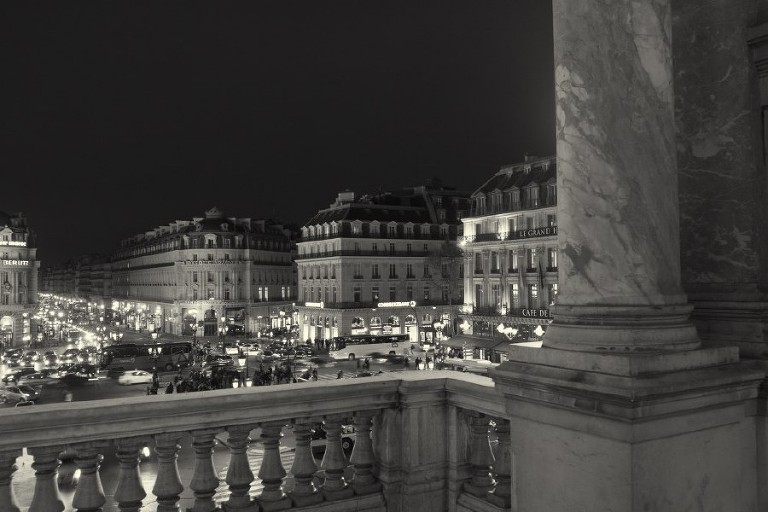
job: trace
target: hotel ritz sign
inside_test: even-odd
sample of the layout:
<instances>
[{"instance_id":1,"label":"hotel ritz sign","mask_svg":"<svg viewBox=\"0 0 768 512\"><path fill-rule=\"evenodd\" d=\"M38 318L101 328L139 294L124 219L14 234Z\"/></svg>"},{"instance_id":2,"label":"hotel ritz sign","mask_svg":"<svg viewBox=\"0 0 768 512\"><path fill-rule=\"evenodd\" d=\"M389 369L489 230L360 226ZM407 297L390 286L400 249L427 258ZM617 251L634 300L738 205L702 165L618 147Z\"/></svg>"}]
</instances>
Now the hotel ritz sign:
<instances>
[{"instance_id":1,"label":"hotel ritz sign","mask_svg":"<svg viewBox=\"0 0 768 512\"><path fill-rule=\"evenodd\" d=\"M9 266L29 266L30 263L29 260L20 260L4 259L0 259L0 265Z\"/></svg>"}]
</instances>

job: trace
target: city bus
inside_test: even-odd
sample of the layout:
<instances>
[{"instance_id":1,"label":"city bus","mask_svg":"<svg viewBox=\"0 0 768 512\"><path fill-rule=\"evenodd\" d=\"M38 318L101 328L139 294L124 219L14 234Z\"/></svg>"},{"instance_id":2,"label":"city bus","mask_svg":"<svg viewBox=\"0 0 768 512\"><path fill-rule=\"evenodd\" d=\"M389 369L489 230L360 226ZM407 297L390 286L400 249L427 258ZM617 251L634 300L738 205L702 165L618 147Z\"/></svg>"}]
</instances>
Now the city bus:
<instances>
[{"instance_id":1,"label":"city bus","mask_svg":"<svg viewBox=\"0 0 768 512\"><path fill-rule=\"evenodd\" d=\"M152 371L155 367L159 370L171 371L181 366L191 365L193 361L193 350L191 341L172 341L156 343L129 343L112 345L103 348L101 353L100 366L102 370L116 371L141 370Z\"/></svg>"},{"instance_id":2,"label":"city bus","mask_svg":"<svg viewBox=\"0 0 768 512\"><path fill-rule=\"evenodd\" d=\"M364 358L372 354L408 355L411 351L411 342L408 334L396 334L392 335L357 335L337 337L332 340L332 347L328 354L333 359L346 359L353 360L357 358ZM414 340L413 344L418 344Z\"/></svg>"}]
</instances>

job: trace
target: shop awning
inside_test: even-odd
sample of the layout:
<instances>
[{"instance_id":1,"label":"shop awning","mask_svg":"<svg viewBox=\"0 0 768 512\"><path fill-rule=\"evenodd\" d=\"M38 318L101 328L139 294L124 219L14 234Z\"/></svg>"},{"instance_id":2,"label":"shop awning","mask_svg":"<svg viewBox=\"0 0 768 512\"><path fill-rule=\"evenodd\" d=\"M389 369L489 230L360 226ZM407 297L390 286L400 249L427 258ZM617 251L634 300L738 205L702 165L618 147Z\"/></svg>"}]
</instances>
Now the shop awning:
<instances>
[{"instance_id":1,"label":"shop awning","mask_svg":"<svg viewBox=\"0 0 768 512\"><path fill-rule=\"evenodd\" d=\"M491 338L466 335L457 335L450 338L439 340L440 344L448 347L461 348L465 346L469 348L489 349L500 343L498 338Z\"/></svg>"},{"instance_id":2,"label":"shop awning","mask_svg":"<svg viewBox=\"0 0 768 512\"><path fill-rule=\"evenodd\" d=\"M519 346L539 348L542 346L542 341L538 341L520 342L514 343L507 341L503 341L492 348L497 352L504 352L509 353L512 347Z\"/></svg>"}]
</instances>

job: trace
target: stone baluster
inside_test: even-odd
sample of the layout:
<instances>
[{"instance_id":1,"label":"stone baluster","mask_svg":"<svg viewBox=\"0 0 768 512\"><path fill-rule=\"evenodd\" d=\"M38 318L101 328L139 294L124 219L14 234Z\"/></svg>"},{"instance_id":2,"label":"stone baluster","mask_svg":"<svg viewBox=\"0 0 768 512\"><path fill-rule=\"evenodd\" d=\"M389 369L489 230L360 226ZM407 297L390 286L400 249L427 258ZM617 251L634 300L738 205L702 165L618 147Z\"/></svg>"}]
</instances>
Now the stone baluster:
<instances>
[{"instance_id":1,"label":"stone baluster","mask_svg":"<svg viewBox=\"0 0 768 512\"><path fill-rule=\"evenodd\" d=\"M107 441L77 443L73 446L76 452L75 463L81 473L72 502L73 507L79 512L99 512L106 501L101 481L98 473L102 457L101 453L110 445Z\"/></svg>"},{"instance_id":2,"label":"stone baluster","mask_svg":"<svg viewBox=\"0 0 768 512\"><path fill-rule=\"evenodd\" d=\"M28 451L33 457L33 462L32 466L35 471L35 487L31 504L28 512L62 512L65 508L59 492L58 485L56 480L57 470L60 464L59 455L64 449L62 446L51 446L47 447L41 447L29 448Z\"/></svg>"},{"instance_id":3,"label":"stone baluster","mask_svg":"<svg viewBox=\"0 0 768 512\"><path fill-rule=\"evenodd\" d=\"M493 470L496 482L496 487L488 496L489 501L502 508L516 511L517 509L513 491L513 476L514 472L510 439L510 425L508 420L500 419L495 419L496 425L495 431L499 442L496 459L493 465Z\"/></svg>"},{"instance_id":4,"label":"stone baluster","mask_svg":"<svg viewBox=\"0 0 768 512\"><path fill-rule=\"evenodd\" d=\"M354 474L352 484L355 494L360 495L375 493L381 491L381 484L378 482L373 474L373 467L375 460L371 436L371 423L375 412L367 411L355 413L353 421L355 432L355 442L351 456L350 461L354 466Z\"/></svg>"},{"instance_id":5,"label":"stone baluster","mask_svg":"<svg viewBox=\"0 0 768 512\"><path fill-rule=\"evenodd\" d=\"M294 459L291 471L295 482L294 489L289 495L294 504L299 507L313 505L322 501L322 496L316 488L313 481L317 468L311 448L311 433L312 423L307 420L297 420L294 425L295 442L296 446Z\"/></svg>"},{"instance_id":6,"label":"stone baluster","mask_svg":"<svg viewBox=\"0 0 768 512\"><path fill-rule=\"evenodd\" d=\"M291 502L282 489L282 483L286 473L283 467L279 448L282 435L283 423L267 423L261 425L261 437L264 448L264 455L258 475L262 481L264 489L258 499L261 509L268 512L287 509L291 507Z\"/></svg>"},{"instance_id":7,"label":"stone baluster","mask_svg":"<svg viewBox=\"0 0 768 512\"><path fill-rule=\"evenodd\" d=\"M12 474L16 471L17 467L15 464L16 458L22 454L21 448L16 450L4 451L0 452L0 510L10 512L21 512L16 501L12 485Z\"/></svg>"},{"instance_id":8,"label":"stone baluster","mask_svg":"<svg viewBox=\"0 0 768 512\"><path fill-rule=\"evenodd\" d=\"M220 483L213 464L212 456L215 443L215 436L220 429L193 430L192 435L193 439L192 446L195 452L195 462L193 475L190 486L195 496L194 506L187 512L214 512L217 508L213 498Z\"/></svg>"},{"instance_id":9,"label":"stone baluster","mask_svg":"<svg viewBox=\"0 0 768 512\"><path fill-rule=\"evenodd\" d=\"M139 472L140 450L150 442L149 438L134 437L132 438L120 439L116 441L116 453L120 466L117 486L114 497L121 512L139 512L146 494L142 484Z\"/></svg>"},{"instance_id":10,"label":"stone baluster","mask_svg":"<svg viewBox=\"0 0 768 512\"><path fill-rule=\"evenodd\" d=\"M183 490L183 486L180 480L177 464L178 453L181 447L179 443L181 433L165 433L155 435L155 449L158 459L157 477L152 492L157 498L158 505L157 512L175 512L180 510L178 503L180 494Z\"/></svg>"},{"instance_id":11,"label":"stone baluster","mask_svg":"<svg viewBox=\"0 0 768 512\"><path fill-rule=\"evenodd\" d=\"M231 494L229 499L222 509L226 511L244 511L253 512L257 511L257 506L251 499L249 495L249 489L254 478L247 455L247 450L250 440L249 435L256 425L239 425L226 428L229 434L228 443L230 454L230 460L225 481L229 487Z\"/></svg>"},{"instance_id":12,"label":"stone baluster","mask_svg":"<svg viewBox=\"0 0 768 512\"><path fill-rule=\"evenodd\" d=\"M480 497L485 498L489 492L493 490L495 483L490 471L495 461L490 444L489 433L489 427L490 419L483 414L471 412L469 414L471 418L471 431L470 440L471 444L470 457L470 463L473 467L471 481L464 483L464 490L473 495Z\"/></svg>"},{"instance_id":13,"label":"stone baluster","mask_svg":"<svg viewBox=\"0 0 768 512\"><path fill-rule=\"evenodd\" d=\"M343 451L341 438L343 417L335 416L331 416L324 419L324 428L326 432L326 449L321 463L321 467L325 472L325 479L322 490L324 497L328 500L334 500L347 498L353 496L353 490L347 483L344 478L344 472L348 464L346 457Z\"/></svg>"}]
</instances>

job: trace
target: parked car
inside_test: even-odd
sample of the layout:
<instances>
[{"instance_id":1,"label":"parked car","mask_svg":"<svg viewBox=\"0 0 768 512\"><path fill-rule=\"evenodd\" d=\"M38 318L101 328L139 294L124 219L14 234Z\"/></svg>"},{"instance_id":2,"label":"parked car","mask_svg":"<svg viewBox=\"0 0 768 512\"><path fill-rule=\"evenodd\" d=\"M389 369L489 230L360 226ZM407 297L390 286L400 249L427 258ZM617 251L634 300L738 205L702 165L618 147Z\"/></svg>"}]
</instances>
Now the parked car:
<instances>
[{"instance_id":1,"label":"parked car","mask_svg":"<svg viewBox=\"0 0 768 512\"><path fill-rule=\"evenodd\" d=\"M130 370L125 372L118 377L118 383L122 385L145 384L151 384L153 379L152 374L146 371L142 370Z\"/></svg>"}]
</instances>

